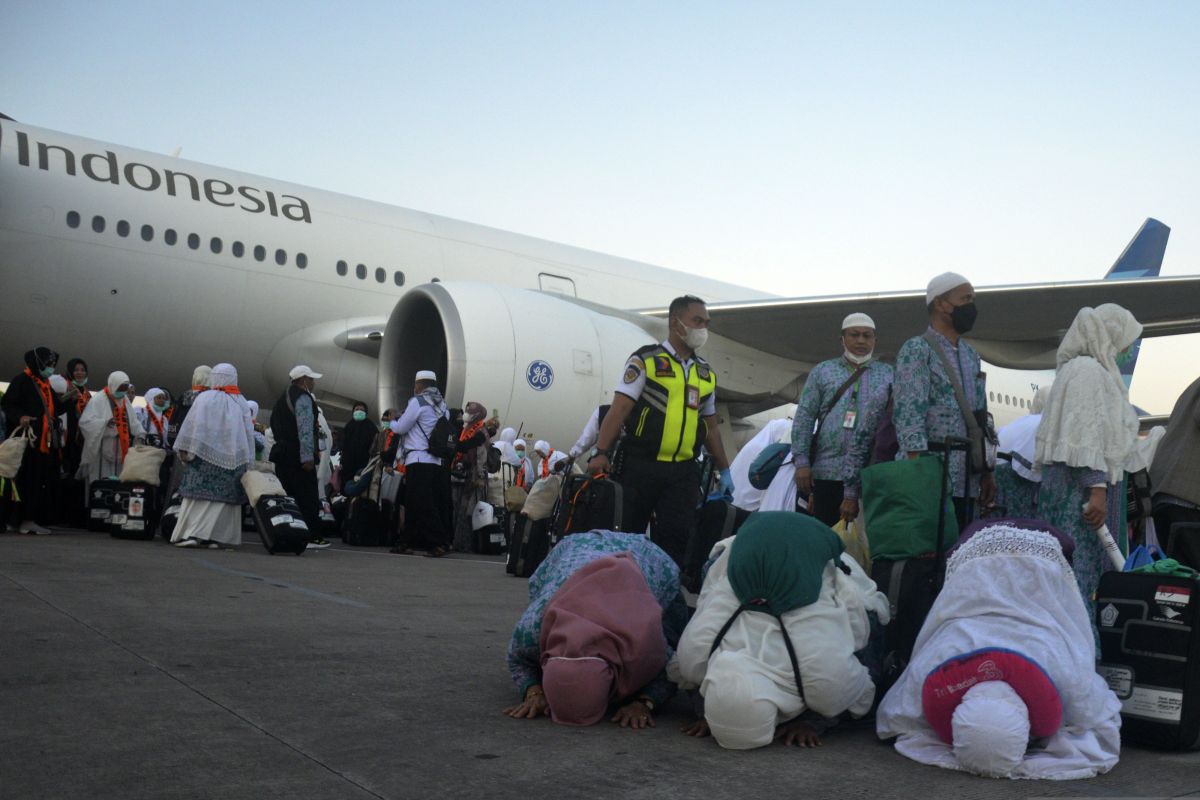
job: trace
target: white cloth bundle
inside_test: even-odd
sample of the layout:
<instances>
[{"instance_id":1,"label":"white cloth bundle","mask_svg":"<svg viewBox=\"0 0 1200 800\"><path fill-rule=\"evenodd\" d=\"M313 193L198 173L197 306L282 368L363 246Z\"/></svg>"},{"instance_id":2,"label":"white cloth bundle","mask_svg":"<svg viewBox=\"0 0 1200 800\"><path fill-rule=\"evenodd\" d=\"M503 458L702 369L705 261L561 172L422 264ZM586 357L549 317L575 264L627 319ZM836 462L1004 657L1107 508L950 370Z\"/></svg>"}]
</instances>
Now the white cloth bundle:
<instances>
[{"instance_id":1,"label":"white cloth bundle","mask_svg":"<svg viewBox=\"0 0 1200 800\"><path fill-rule=\"evenodd\" d=\"M28 428L22 429L18 428L9 438L0 443L0 477L8 479L15 479L19 471L29 439L32 433Z\"/></svg>"},{"instance_id":2,"label":"white cloth bundle","mask_svg":"<svg viewBox=\"0 0 1200 800\"><path fill-rule=\"evenodd\" d=\"M535 482L521 509L521 513L532 520L544 519L550 516L561 489L563 479L561 475L553 474Z\"/></svg>"},{"instance_id":3,"label":"white cloth bundle","mask_svg":"<svg viewBox=\"0 0 1200 800\"><path fill-rule=\"evenodd\" d=\"M146 445L135 445L129 449L126 455L119 478L122 483L142 483L157 487L160 483L160 470L168 452L162 448Z\"/></svg>"},{"instance_id":4,"label":"white cloth bundle","mask_svg":"<svg viewBox=\"0 0 1200 800\"><path fill-rule=\"evenodd\" d=\"M286 495L283 485L274 474L249 469L241 478L241 484L248 498L251 505L257 505L259 499L264 496L282 496Z\"/></svg>"}]
</instances>

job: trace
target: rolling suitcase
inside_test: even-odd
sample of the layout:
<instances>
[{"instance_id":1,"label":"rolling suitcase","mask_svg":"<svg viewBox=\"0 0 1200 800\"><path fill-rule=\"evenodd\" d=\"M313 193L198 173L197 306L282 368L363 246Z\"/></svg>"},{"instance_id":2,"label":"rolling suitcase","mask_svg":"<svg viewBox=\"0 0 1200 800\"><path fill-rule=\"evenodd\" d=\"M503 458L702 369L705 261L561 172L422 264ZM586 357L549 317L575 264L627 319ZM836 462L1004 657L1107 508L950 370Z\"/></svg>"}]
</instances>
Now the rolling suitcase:
<instances>
[{"instance_id":1,"label":"rolling suitcase","mask_svg":"<svg viewBox=\"0 0 1200 800\"><path fill-rule=\"evenodd\" d=\"M517 530L509 550L509 562L512 566L511 574L525 578L529 578L545 558L550 549L549 519L533 520L526 518L519 518L516 524Z\"/></svg>"},{"instance_id":2,"label":"rolling suitcase","mask_svg":"<svg viewBox=\"0 0 1200 800\"><path fill-rule=\"evenodd\" d=\"M119 489L121 483L114 479L95 480L90 484L88 492L88 521L87 530L95 532L104 532L108 530L108 524L115 502L115 495Z\"/></svg>"},{"instance_id":3,"label":"rolling suitcase","mask_svg":"<svg viewBox=\"0 0 1200 800\"><path fill-rule=\"evenodd\" d=\"M158 525L157 488L143 483L121 483L112 496L112 504L107 526L111 537L123 539L149 540L154 538Z\"/></svg>"},{"instance_id":4,"label":"rolling suitcase","mask_svg":"<svg viewBox=\"0 0 1200 800\"><path fill-rule=\"evenodd\" d=\"M1096 601L1096 620L1100 641L1100 662L1096 668L1122 703L1121 741L1167 749L1184 750L1200 749L1200 575L1187 567L1174 572L1106 572L1101 576Z\"/></svg>"},{"instance_id":5,"label":"rolling suitcase","mask_svg":"<svg viewBox=\"0 0 1200 800\"><path fill-rule=\"evenodd\" d=\"M623 490L620 484L602 475L573 475L564 480L562 496L552 517L554 521L554 536L555 542L574 533L601 530L622 531Z\"/></svg>"},{"instance_id":6,"label":"rolling suitcase","mask_svg":"<svg viewBox=\"0 0 1200 800\"><path fill-rule=\"evenodd\" d=\"M940 499L938 507L943 513L935 513L937 520L933 552L914 557L892 559L873 558L870 574L877 587L887 595L892 619L884 629L884 654L877 698L881 700L887 689L898 680L910 660L916 639L944 581L946 551L955 543L946 536L947 505L949 501L949 454L956 451L967 452L970 440L949 436L941 446L942 454L940 469ZM871 536L871 523L868 517L867 532ZM871 545L872 553L877 549L873 539Z\"/></svg>"},{"instance_id":7,"label":"rolling suitcase","mask_svg":"<svg viewBox=\"0 0 1200 800\"><path fill-rule=\"evenodd\" d=\"M345 543L353 546L374 547L382 546L387 543L382 516L378 504L367 497L360 496L352 499L349 513L342 527L342 539Z\"/></svg>"},{"instance_id":8,"label":"rolling suitcase","mask_svg":"<svg viewBox=\"0 0 1200 800\"><path fill-rule=\"evenodd\" d=\"M682 585L693 593L699 593L703 582L703 568L714 545L718 542L735 534L751 513L723 499L711 499L704 504L700 511L695 529L688 543L684 560L681 581Z\"/></svg>"},{"instance_id":9,"label":"rolling suitcase","mask_svg":"<svg viewBox=\"0 0 1200 800\"><path fill-rule=\"evenodd\" d=\"M508 526L507 509L498 508L493 511L493 522L473 531L473 551L478 554L491 555L498 555L504 552L506 545L506 531Z\"/></svg>"},{"instance_id":10,"label":"rolling suitcase","mask_svg":"<svg viewBox=\"0 0 1200 800\"><path fill-rule=\"evenodd\" d=\"M258 532L264 546L271 555L277 552L291 552L299 555L304 553L309 541L310 534L299 507L292 498L285 496L262 496L255 505L253 512Z\"/></svg>"}]
</instances>

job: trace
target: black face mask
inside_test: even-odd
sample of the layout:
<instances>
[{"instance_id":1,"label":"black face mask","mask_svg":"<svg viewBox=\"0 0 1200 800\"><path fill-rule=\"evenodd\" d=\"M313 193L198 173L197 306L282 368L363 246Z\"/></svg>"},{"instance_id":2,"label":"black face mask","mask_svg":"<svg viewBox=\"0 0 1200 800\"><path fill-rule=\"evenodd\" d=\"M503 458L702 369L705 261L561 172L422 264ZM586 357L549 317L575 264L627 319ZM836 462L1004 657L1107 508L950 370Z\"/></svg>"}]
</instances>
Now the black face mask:
<instances>
[{"instance_id":1,"label":"black face mask","mask_svg":"<svg viewBox=\"0 0 1200 800\"><path fill-rule=\"evenodd\" d=\"M971 331L976 320L978 311L973 301L962 305L953 307L950 317L952 326L957 333L961 334L965 334Z\"/></svg>"}]
</instances>

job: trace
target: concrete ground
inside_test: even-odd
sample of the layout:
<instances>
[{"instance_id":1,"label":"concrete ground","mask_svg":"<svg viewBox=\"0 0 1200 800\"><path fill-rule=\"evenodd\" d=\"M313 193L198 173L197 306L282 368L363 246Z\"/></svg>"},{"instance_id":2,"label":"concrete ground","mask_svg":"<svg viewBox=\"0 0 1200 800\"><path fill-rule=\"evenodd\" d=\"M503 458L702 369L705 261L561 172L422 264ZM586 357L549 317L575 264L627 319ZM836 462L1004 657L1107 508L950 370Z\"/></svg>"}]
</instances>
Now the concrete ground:
<instances>
[{"instance_id":1,"label":"concrete ground","mask_svg":"<svg viewBox=\"0 0 1200 800\"><path fill-rule=\"evenodd\" d=\"M606 797L619 798L792 797L816 798L953 797L1200 797L1200 754L1171 754L1127 748L1114 772L1090 781L1067 783L993 781L914 764L876 740L871 729L833 731L819 750L773 748L735 753L678 732L689 716L681 697L659 715L657 728L636 733L605 723L581 730L504 717L499 710L516 699L503 659L510 629L524 607L526 582L506 576L499 561L464 557L437 560L341 546L301 556L269 556L250 534L241 549L226 551L181 550L160 542L117 541L101 534L62 532L46 537L0 534L0 798L269 798Z\"/></svg>"}]
</instances>

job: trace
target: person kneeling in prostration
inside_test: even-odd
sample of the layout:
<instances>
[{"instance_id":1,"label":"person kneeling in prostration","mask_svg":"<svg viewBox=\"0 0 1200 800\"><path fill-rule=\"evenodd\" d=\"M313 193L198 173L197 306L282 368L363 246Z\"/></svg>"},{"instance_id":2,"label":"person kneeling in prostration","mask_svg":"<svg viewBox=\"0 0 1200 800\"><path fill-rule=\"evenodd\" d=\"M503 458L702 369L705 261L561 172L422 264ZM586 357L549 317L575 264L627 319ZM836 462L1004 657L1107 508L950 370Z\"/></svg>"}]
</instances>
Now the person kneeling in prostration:
<instances>
[{"instance_id":1,"label":"person kneeling in prostration","mask_svg":"<svg viewBox=\"0 0 1200 800\"><path fill-rule=\"evenodd\" d=\"M529 580L530 604L514 629L507 656L510 670L523 702L503 710L506 715L517 719L548 715L559 724L587 726L602 720L614 703L618 707L611 721L636 729L654 725L652 712L672 697L674 686L666 677L665 668L686 622L687 608L680 590L678 570L672 559L644 535L605 531L571 534L555 547Z\"/></svg>"}]
</instances>

